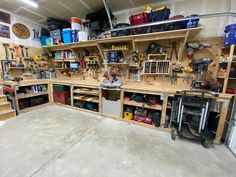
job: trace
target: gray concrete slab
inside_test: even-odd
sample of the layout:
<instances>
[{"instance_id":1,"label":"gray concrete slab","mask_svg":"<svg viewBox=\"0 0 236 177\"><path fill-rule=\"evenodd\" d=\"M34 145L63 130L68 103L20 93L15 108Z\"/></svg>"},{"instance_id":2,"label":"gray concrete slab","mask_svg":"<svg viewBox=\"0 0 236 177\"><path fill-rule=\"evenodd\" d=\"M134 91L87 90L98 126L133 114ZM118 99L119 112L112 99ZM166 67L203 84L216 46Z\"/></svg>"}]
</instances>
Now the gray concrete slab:
<instances>
[{"instance_id":1,"label":"gray concrete slab","mask_svg":"<svg viewBox=\"0 0 236 177\"><path fill-rule=\"evenodd\" d=\"M100 177L115 177L119 176L132 177L151 176L167 177L171 176L180 177L196 177L201 176L218 177L236 177L236 160L224 145L216 146L207 150L200 145L180 140L172 141L168 133L157 131L118 121L104 118L90 114L79 112L76 110L53 105L24 114L12 120L8 121L0 129L0 177L25 177L29 176L38 177L89 177L93 176Z\"/></svg>"}]
</instances>

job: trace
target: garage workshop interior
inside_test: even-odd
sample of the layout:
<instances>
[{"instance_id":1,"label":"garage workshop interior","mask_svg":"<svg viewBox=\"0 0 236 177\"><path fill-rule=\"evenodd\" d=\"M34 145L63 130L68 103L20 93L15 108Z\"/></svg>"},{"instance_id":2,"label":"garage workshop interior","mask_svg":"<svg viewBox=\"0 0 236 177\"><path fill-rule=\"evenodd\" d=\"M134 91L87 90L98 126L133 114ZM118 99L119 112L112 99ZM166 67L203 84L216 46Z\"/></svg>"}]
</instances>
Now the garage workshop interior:
<instances>
[{"instance_id":1,"label":"garage workshop interior","mask_svg":"<svg viewBox=\"0 0 236 177\"><path fill-rule=\"evenodd\" d=\"M183 176L198 177L203 176L216 177L220 176L235 177L236 153L236 0L80 0L0 0L0 69L1 73L0 94L0 177L78 177L148 176L179 177Z\"/></svg>"}]
</instances>

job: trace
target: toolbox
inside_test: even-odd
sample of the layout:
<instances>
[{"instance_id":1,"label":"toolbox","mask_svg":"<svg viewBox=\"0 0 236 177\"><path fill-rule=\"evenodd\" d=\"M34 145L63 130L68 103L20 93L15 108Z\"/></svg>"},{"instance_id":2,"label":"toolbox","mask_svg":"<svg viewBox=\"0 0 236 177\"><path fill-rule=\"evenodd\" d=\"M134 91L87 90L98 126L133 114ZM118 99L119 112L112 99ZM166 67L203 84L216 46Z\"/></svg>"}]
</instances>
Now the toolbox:
<instances>
[{"instance_id":1,"label":"toolbox","mask_svg":"<svg viewBox=\"0 0 236 177\"><path fill-rule=\"evenodd\" d=\"M129 17L130 20L130 24L133 25L138 25L148 23L150 22L150 18L148 13L143 13L139 14L133 15ZM137 34L148 33L149 29L149 27L139 27L141 28L136 28L134 29L134 33Z\"/></svg>"},{"instance_id":2,"label":"toolbox","mask_svg":"<svg viewBox=\"0 0 236 177\"><path fill-rule=\"evenodd\" d=\"M150 17L150 22L155 22L159 21L168 20L169 18L170 13L170 9L169 9L165 6L163 6L157 9L155 10L157 11L151 12ZM161 25L158 25L152 26L151 31L154 32L164 31L166 29L165 25L166 26L165 24Z\"/></svg>"},{"instance_id":3,"label":"toolbox","mask_svg":"<svg viewBox=\"0 0 236 177\"><path fill-rule=\"evenodd\" d=\"M185 23L186 24L185 20L183 21L175 22L168 24L166 30L175 30L187 28L186 27ZM174 20L179 19L181 19L185 17L182 15L177 15L170 18L170 19Z\"/></svg>"}]
</instances>

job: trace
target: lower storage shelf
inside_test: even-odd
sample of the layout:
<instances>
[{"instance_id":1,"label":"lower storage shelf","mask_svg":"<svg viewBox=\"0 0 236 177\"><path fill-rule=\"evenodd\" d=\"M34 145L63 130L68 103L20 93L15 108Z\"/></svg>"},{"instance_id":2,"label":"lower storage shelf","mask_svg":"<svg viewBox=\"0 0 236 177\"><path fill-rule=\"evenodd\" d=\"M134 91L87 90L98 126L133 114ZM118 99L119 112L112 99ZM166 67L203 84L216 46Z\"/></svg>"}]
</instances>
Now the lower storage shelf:
<instances>
[{"instance_id":1,"label":"lower storage shelf","mask_svg":"<svg viewBox=\"0 0 236 177\"><path fill-rule=\"evenodd\" d=\"M140 107L149 109L158 110L162 110L162 106L157 104L157 105L150 106L145 103L141 103L134 101L130 101L124 100L123 104L126 105Z\"/></svg>"}]
</instances>

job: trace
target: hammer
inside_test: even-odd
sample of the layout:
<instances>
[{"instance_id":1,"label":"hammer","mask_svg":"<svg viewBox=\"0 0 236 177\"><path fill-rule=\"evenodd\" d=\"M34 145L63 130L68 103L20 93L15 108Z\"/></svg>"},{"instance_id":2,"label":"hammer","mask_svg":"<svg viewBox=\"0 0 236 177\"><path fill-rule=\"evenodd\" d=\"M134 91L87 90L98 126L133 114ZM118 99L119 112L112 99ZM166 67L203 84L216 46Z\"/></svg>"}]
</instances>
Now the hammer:
<instances>
[{"instance_id":1,"label":"hammer","mask_svg":"<svg viewBox=\"0 0 236 177\"><path fill-rule=\"evenodd\" d=\"M26 47L25 46L26 54L26 58L29 58L28 52L28 48Z\"/></svg>"},{"instance_id":2,"label":"hammer","mask_svg":"<svg viewBox=\"0 0 236 177\"><path fill-rule=\"evenodd\" d=\"M9 48L9 49L11 53L11 58L13 61L14 57L14 53L15 49L13 48Z\"/></svg>"},{"instance_id":3,"label":"hammer","mask_svg":"<svg viewBox=\"0 0 236 177\"><path fill-rule=\"evenodd\" d=\"M23 59L24 57L24 49L23 51L24 47L23 45L19 45L21 49L21 55Z\"/></svg>"},{"instance_id":4,"label":"hammer","mask_svg":"<svg viewBox=\"0 0 236 177\"><path fill-rule=\"evenodd\" d=\"M9 44L3 43L3 44L5 51L6 59L7 61L9 56L8 55L8 50Z\"/></svg>"}]
</instances>

